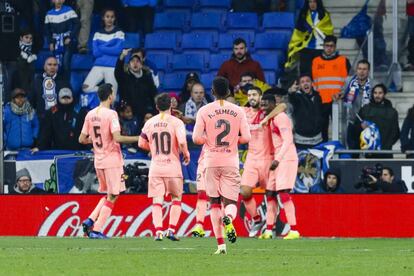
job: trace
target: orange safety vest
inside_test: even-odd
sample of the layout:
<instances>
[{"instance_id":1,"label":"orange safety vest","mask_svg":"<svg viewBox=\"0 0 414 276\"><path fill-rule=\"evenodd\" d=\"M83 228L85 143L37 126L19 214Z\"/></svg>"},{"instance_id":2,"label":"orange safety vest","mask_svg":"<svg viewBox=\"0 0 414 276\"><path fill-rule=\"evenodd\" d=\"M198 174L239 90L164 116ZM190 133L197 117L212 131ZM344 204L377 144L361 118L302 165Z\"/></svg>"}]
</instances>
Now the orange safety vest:
<instances>
[{"instance_id":1,"label":"orange safety vest","mask_svg":"<svg viewBox=\"0 0 414 276\"><path fill-rule=\"evenodd\" d=\"M312 63L312 75L314 83L313 83L315 90L319 92L322 99L322 103L332 103L332 95L339 93L342 89L345 83L345 80L348 74L347 69L347 59L343 56L339 56L332 60L326 60L319 56L314 59Z\"/></svg>"}]
</instances>

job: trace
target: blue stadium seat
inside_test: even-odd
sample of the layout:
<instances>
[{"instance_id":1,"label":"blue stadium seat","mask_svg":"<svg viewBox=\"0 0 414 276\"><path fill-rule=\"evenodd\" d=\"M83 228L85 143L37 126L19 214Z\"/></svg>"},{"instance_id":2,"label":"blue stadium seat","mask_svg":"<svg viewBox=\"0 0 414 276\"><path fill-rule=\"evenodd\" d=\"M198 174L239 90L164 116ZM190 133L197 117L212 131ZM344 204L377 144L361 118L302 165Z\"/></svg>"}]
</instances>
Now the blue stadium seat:
<instances>
[{"instance_id":1,"label":"blue stadium seat","mask_svg":"<svg viewBox=\"0 0 414 276\"><path fill-rule=\"evenodd\" d=\"M232 54L224 53L220 54L220 53L218 54L214 54L210 55L209 68L210 71L214 70L218 70L221 66L226 60L230 59L231 55Z\"/></svg>"},{"instance_id":2,"label":"blue stadium seat","mask_svg":"<svg viewBox=\"0 0 414 276\"><path fill-rule=\"evenodd\" d=\"M200 0L199 3L199 8L203 11L228 11L231 7L231 0Z\"/></svg>"},{"instance_id":3,"label":"blue stadium seat","mask_svg":"<svg viewBox=\"0 0 414 276\"><path fill-rule=\"evenodd\" d=\"M180 30L184 30L184 31L188 30L188 16L185 12L181 12L175 11L177 12L168 12L158 13L155 15L154 24L154 30L173 30L171 29Z\"/></svg>"},{"instance_id":4,"label":"blue stadium seat","mask_svg":"<svg viewBox=\"0 0 414 276\"><path fill-rule=\"evenodd\" d=\"M290 36L290 32L285 31L281 31L279 32L269 32L257 34L255 38L255 48L256 50L263 49L279 49L286 50L289 42Z\"/></svg>"},{"instance_id":5,"label":"blue stadium seat","mask_svg":"<svg viewBox=\"0 0 414 276\"><path fill-rule=\"evenodd\" d=\"M169 61L171 55L166 53L153 52L149 51L146 54L146 59L147 59L154 63L159 71L167 72L170 70Z\"/></svg>"},{"instance_id":6,"label":"blue stadium seat","mask_svg":"<svg viewBox=\"0 0 414 276\"><path fill-rule=\"evenodd\" d=\"M221 13L211 12L201 12L197 13L193 13L191 17L191 21L190 26L193 31L196 30L202 29L215 30L222 30L223 26L223 21L222 19L223 17Z\"/></svg>"},{"instance_id":7,"label":"blue stadium seat","mask_svg":"<svg viewBox=\"0 0 414 276\"><path fill-rule=\"evenodd\" d=\"M173 70L188 70L186 71L192 70L201 71L205 70L205 58L203 54L191 53L186 53L184 54L177 54L172 56L172 66Z\"/></svg>"},{"instance_id":8,"label":"blue stadium seat","mask_svg":"<svg viewBox=\"0 0 414 276\"><path fill-rule=\"evenodd\" d=\"M212 34L207 33L203 33L191 32L193 33L189 33L183 34L182 38L181 47L184 50L212 50L214 47L214 42Z\"/></svg>"},{"instance_id":9,"label":"blue stadium seat","mask_svg":"<svg viewBox=\"0 0 414 276\"><path fill-rule=\"evenodd\" d=\"M212 83L217 74L217 71L216 71L208 73L202 74L201 73L200 80L203 85L205 89L205 93L211 95L212 97L211 93Z\"/></svg>"},{"instance_id":10,"label":"blue stadium seat","mask_svg":"<svg viewBox=\"0 0 414 276\"><path fill-rule=\"evenodd\" d=\"M253 54L252 57L255 60L259 62L263 70L276 70L278 67L279 69L280 62L277 55L273 55L267 54L269 55L263 54Z\"/></svg>"},{"instance_id":11,"label":"blue stadium seat","mask_svg":"<svg viewBox=\"0 0 414 276\"><path fill-rule=\"evenodd\" d=\"M37 60L35 62L35 69L38 70L43 70L44 64L46 60L49 56L53 56L50 51L40 51L37 55Z\"/></svg>"},{"instance_id":12,"label":"blue stadium seat","mask_svg":"<svg viewBox=\"0 0 414 276\"><path fill-rule=\"evenodd\" d=\"M282 50L258 50L254 52L253 56L257 55L266 56L276 56L280 66L281 65L286 61L286 55L287 55L286 51Z\"/></svg>"},{"instance_id":13,"label":"blue stadium seat","mask_svg":"<svg viewBox=\"0 0 414 276\"><path fill-rule=\"evenodd\" d=\"M157 32L155 33L151 33L146 35L145 42L145 49L148 50L168 50L172 51L176 50L177 46L177 37L176 33L172 32Z\"/></svg>"},{"instance_id":14,"label":"blue stadium seat","mask_svg":"<svg viewBox=\"0 0 414 276\"><path fill-rule=\"evenodd\" d=\"M256 13L251 13L247 12L245 13L239 12L236 12L232 13L228 13L227 16L227 29L240 29L238 30L245 29L258 30L258 17Z\"/></svg>"},{"instance_id":15,"label":"blue stadium seat","mask_svg":"<svg viewBox=\"0 0 414 276\"><path fill-rule=\"evenodd\" d=\"M89 70L93 67L94 61L94 57L91 55L87 55L75 54L72 56L72 60L71 67L73 70Z\"/></svg>"},{"instance_id":16,"label":"blue stadium seat","mask_svg":"<svg viewBox=\"0 0 414 276\"><path fill-rule=\"evenodd\" d=\"M72 89L73 92L76 97L80 95L82 92L82 87L83 83L87 76L89 72L90 71L72 71L71 73L71 77L70 82Z\"/></svg>"},{"instance_id":17,"label":"blue stadium seat","mask_svg":"<svg viewBox=\"0 0 414 276\"><path fill-rule=\"evenodd\" d=\"M196 0L164 0L163 3L164 8L193 8L196 2Z\"/></svg>"},{"instance_id":18,"label":"blue stadium seat","mask_svg":"<svg viewBox=\"0 0 414 276\"><path fill-rule=\"evenodd\" d=\"M267 83L272 86L275 85L276 85L276 78L275 71L266 71L264 72L265 76L266 83Z\"/></svg>"},{"instance_id":19,"label":"blue stadium seat","mask_svg":"<svg viewBox=\"0 0 414 276\"><path fill-rule=\"evenodd\" d=\"M102 17L100 14L94 14L92 15L91 26L91 38L92 38L94 33L98 31L101 27Z\"/></svg>"},{"instance_id":20,"label":"blue stadium seat","mask_svg":"<svg viewBox=\"0 0 414 276\"><path fill-rule=\"evenodd\" d=\"M182 88L185 82L186 78L186 72L173 72L175 73L166 74L164 75L162 85L162 89L165 91L180 91Z\"/></svg>"},{"instance_id":21,"label":"blue stadium seat","mask_svg":"<svg viewBox=\"0 0 414 276\"><path fill-rule=\"evenodd\" d=\"M243 38L246 42L248 47L252 46L252 42L254 41L254 36L255 36L254 32L237 32L231 33L224 33L219 35L218 44L218 49L232 49L233 47L233 41L238 38Z\"/></svg>"},{"instance_id":22,"label":"blue stadium seat","mask_svg":"<svg viewBox=\"0 0 414 276\"><path fill-rule=\"evenodd\" d=\"M291 30L294 28L295 24L295 17L294 13L286 12L272 12L270 13L265 13L263 16L263 22L262 26L264 30L286 29Z\"/></svg>"},{"instance_id":23,"label":"blue stadium seat","mask_svg":"<svg viewBox=\"0 0 414 276\"><path fill-rule=\"evenodd\" d=\"M136 48L140 47L140 37L138 33L125 33L125 37L124 48Z\"/></svg>"}]
</instances>

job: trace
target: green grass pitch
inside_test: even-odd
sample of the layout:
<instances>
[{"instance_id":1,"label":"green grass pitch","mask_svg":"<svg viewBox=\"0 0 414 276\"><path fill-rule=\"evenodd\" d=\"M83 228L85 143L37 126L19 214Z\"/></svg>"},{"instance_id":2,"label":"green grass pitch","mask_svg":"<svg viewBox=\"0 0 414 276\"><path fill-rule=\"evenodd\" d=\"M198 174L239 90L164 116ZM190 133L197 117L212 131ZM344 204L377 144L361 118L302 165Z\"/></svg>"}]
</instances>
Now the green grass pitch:
<instances>
[{"instance_id":1,"label":"green grass pitch","mask_svg":"<svg viewBox=\"0 0 414 276\"><path fill-rule=\"evenodd\" d=\"M414 275L414 239L305 239L286 241L280 239L266 240L239 238L235 244L227 244L228 254L216 256L212 255L216 248L216 244L214 238L185 238L178 242L168 241L156 242L148 238L120 238L105 240L92 240L76 238L44 238L0 237L0 267L1 275L149 275L316 275Z\"/></svg>"}]
</instances>

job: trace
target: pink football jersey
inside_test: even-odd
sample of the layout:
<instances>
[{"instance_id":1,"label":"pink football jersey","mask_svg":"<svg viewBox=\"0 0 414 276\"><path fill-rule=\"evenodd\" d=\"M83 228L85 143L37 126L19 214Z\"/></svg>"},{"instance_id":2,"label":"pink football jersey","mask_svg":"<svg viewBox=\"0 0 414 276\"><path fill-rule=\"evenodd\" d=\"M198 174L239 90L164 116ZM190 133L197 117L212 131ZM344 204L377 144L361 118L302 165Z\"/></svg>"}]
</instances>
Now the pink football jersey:
<instances>
[{"instance_id":1,"label":"pink football jersey","mask_svg":"<svg viewBox=\"0 0 414 276\"><path fill-rule=\"evenodd\" d=\"M248 149L247 158L255 160L269 160L273 159L273 148L270 127L267 125L260 128L260 121L264 119L265 115L261 110L257 111L250 107L245 107L244 109L246 112L247 120L250 128L251 138L248 145Z\"/></svg>"},{"instance_id":2,"label":"pink football jersey","mask_svg":"<svg viewBox=\"0 0 414 276\"><path fill-rule=\"evenodd\" d=\"M96 107L96 108L88 112L83 125L82 132L84 135L88 135L92 139L94 152L94 161L95 167L100 169L122 167L124 163L121 150L120 144L115 141L112 134L115 132L120 131L120 126L117 113L113 110L103 107Z\"/></svg>"},{"instance_id":3,"label":"pink football jersey","mask_svg":"<svg viewBox=\"0 0 414 276\"><path fill-rule=\"evenodd\" d=\"M271 125L273 146L275 150L275 160L279 161L286 160L284 161L291 160L298 160L296 148L294 143L293 136L292 124L289 118L286 113L283 112L274 117L270 124Z\"/></svg>"}]
</instances>

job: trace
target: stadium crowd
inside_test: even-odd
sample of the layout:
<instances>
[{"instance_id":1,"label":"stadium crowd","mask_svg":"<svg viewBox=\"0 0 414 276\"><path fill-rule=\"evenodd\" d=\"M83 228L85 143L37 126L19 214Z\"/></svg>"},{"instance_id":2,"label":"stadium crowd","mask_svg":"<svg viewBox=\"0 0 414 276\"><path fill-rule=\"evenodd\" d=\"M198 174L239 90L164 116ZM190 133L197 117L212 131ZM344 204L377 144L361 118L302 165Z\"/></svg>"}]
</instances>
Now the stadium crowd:
<instances>
[{"instance_id":1,"label":"stadium crowd","mask_svg":"<svg viewBox=\"0 0 414 276\"><path fill-rule=\"evenodd\" d=\"M0 14L11 17L12 31L1 35L0 51L4 80L3 100L4 104L4 144L6 150L16 150L29 149L33 151L53 149L80 150L89 149L84 145L79 144L78 139L87 111L97 105L92 102L83 105L81 98L71 85L71 63L74 54L92 54L95 61L81 87L84 94L94 93L101 82L111 83L117 93L116 109L120 117L123 135L138 135L146 121L156 114L154 98L161 89L158 71L161 67L146 57L146 50L138 45L126 45L125 32L143 35L153 32L153 23L158 4L156 0L76 0L29 1L9 0L0 0ZM334 29L329 13L324 7L322 0L290 1L242 1L232 0L232 12L256 11L260 16L267 12L278 11L296 11L296 2L304 2L296 17L296 22L287 49L284 54L286 62L283 71L293 79L286 87L278 87L268 84L262 66L249 52L250 42L240 37L234 38L231 57L222 63L216 75L228 78L233 94L227 99L241 106L248 104L247 91L253 87L259 87L265 94L270 93L288 105L288 113L294 123L294 139L298 149L307 149L329 140L333 100L342 103L347 126L347 148L352 149L367 149L367 145L360 144L360 133L374 125L380 131L382 149L390 149L400 139L402 151L414 150L414 106L410 109L400 132L398 121L398 112L387 98L388 87L369 78L370 63L364 59L358 61L356 68L352 68L349 60L337 51L337 39L333 34ZM181 91L171 91L173 114L185 123L188 135L192 134L197 111L213 99L212 95L200 78L199 71L187 73ZM413 19L414 1L407 0L407 12L410 24L409 61L405 69L413 70ZM45 44L50 56L44 58L43 71L35 70L37 55ZM91 34L93 14L100 14L101 28ZM332 189L329 183L320 189ZM388 155L375 155L375 157L391 157ZM3 31L8 26L3 21ZM299 64L299 71L294 68Z\"/></svg>"}]
</instances>

